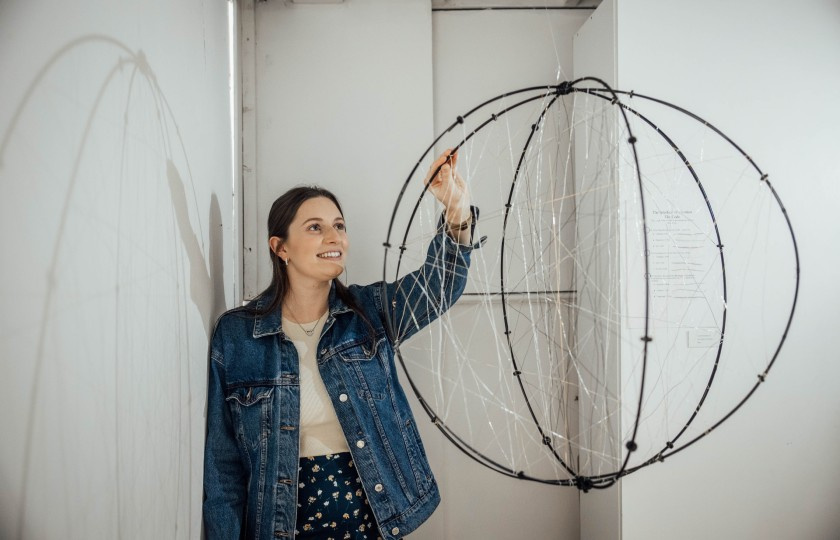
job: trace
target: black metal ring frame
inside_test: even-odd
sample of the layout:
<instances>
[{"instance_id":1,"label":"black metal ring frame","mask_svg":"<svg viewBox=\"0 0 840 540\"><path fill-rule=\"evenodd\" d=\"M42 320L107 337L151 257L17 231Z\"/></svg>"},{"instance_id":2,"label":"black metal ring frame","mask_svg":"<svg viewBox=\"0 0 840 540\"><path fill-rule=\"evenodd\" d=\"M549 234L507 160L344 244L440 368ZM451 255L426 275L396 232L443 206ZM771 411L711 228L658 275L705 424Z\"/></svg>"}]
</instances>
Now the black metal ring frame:
<instances>
[{"instance_id":1,"label":"black metal ring frame","mask_svg":"<svg viewBox=\"0 0 840 540\"><path fill-rule=\"evenodd\" d=\"M487 125L520 106L539 100L547 101L534 124L520 155L505 207L503 231L501 242L500 281L504 327L514 373L540 438L560 465L572 477L565 479L537 478L510 468L486 456L460 437L442 421L420 392L408 370L394 332L393 322L386 319L389 335L394 339L397 356L411 388L431 420L450 442L472 459L495 471L508 476L549 484L572 486L584 491L611 487L622 477L665 459L689 447L713 431L740 409L764 381L777 358L790 328L798 297L800 269L798 248L790 219L785 208L767 176L739 146L716 127L695 114L671 103L638 93L613 89L602 80L592 77L584 77L556 85L530 87L502 94L480 104L458 118L431 143L415 164L403 185L394 207L384 244L383 279L388 282L387 268L391 237L398 209L411 180L422 162L442 138L475 113L489 104L511 96L533 92L538 94L517 102L493 114L469 133L454 147L456 151ZM547 111L560 97L574 92L594 96L618 106L628 136L627 140L633 156L635 177L638 184L644 246L645 280L645 318L639 396L632 433L625 445L627 453L618 471L590 476L582 476L560 457L536 416L521 377L510 336L506 298L511 292L506 291L504 281L505 233L518 177L534 135L538 131ZM693 178L704 201L714 227L720 259L723 293L723 307L720 342L708 381L697 405L683 427L652 457L636 466L628 467L630 457L637 448L635 441L641 417L647 366L648 345L652 340L649 330L650 287L648 258L649 254L642 178L638 156L628 114L638 118L658 133L678 156ZM784 217L791 236L796 266L796 282L791 310L782 336L768 364L748 393L724 417L702 433L681 445L676 444L696 418L710 391L720 364L726 325L727 288L723 245L713 209L695 168L677 144L648 118L622 101L619 96L641 99L664 105L701 123L721 137L747 160L770 190ZM406 241L427 187L424 187L413 208L400 245L395 275L399 276ZM586 81L599 85L593 88L576 86Z\"/></svg>"}]
</instances>

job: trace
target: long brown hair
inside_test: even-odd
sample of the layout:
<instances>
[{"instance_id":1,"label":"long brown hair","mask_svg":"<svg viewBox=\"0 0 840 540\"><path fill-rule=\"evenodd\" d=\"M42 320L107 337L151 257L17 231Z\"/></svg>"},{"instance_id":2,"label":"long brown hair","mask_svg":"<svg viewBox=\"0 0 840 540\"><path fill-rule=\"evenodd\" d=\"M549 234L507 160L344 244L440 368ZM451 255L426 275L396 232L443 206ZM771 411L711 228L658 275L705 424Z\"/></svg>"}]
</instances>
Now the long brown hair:
<instances>
[{"instance_id":1,"label":"long brown hair","mask_svg":"<svg viewBox=\"0 0 840 540\"><path fill-rule=\"evenodd\" d=\"M334 203L339 212L343 217L343 210L336 196L331 192L319 186L299 186L289 190L274 201L268 215L267 226L268 237L276 236L285 240L288 236L289 228L302 204L309 199L320 197L325 197ZM279 308L290 289L289 277L286 266L278 255L269 248L269 254L272 267L272 279L270 285L260 294L272 298L264 309L252 308L251 312L257 316L263 316L273 312ZM358 315L362 318L368 328L371 338L375 340L375 330L359 304L349 289L335 277L333 281L337 296Z\"/></svg>"}]
</instances>

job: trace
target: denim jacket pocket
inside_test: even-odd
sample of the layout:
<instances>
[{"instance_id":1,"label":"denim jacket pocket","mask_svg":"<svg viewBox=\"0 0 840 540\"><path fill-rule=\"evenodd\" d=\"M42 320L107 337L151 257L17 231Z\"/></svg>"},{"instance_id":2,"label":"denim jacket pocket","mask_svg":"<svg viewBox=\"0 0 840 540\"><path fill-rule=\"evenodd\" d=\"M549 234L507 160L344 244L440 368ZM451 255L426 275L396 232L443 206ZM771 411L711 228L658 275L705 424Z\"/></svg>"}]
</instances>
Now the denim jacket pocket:
<instances>
[{"instance_id":1,"label":"denim jacket pocket","mask_svg":"<svg viewBox=\"0 0 840 540\"><path fill-rule=\"evenodd\" d=\"M359 395L364 399L370 397L376 400L381 400L386 397L388 389L388 381L390 374L387 364L383 359L382 348L385 338L381 336L372 346L367 340L349 345L336 351L345 370L348 370L353 373Z\"/></svg>"},{"instance_id":2,"label":"denim jacket pocket","mask_svg":"<svg viewBox=\"0 0 840 540\"><path fill-rule=\"evenodd\" d=\"M345 361L371 360L376 355L385 339L384 337L379 337L371 346L370 341L366 340L353 342L336 349L337 354Z\"/></svg>"},{"instance_id":3,"label":"denim jacket pocket","mask_svg":"<svg viewBox=\"0 0 840 540\"><path fill-rule=\"evenodd\" d=\"M412 470L420 492L425 492L433 481L433 476L423 444L414 420L409 418L404 423L405 429L402 431L409 459L412 465Z\"/></svg>"},{"instance_id":4,"label":"denim jacket pocket","mask_svg":"<svg viewBox=\"0 0 840 540\"><path fill-rule=\"evenodd\" d=\"M229 391L225 399L230 408L238 439L248 448L252 450L269 437L271 429L274 386L240 386Z\"/></svg>"}]
</instances>

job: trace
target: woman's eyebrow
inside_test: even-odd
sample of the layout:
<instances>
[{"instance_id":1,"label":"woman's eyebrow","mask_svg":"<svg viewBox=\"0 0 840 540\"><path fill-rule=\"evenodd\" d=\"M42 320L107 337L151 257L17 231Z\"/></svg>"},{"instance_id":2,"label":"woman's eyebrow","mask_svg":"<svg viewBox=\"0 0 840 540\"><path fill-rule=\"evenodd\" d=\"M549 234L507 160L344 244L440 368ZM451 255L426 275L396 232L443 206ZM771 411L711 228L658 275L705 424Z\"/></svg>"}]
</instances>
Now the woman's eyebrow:
<instances>
[{"instance_id":1,"label":"woman's eyebrow","mask_svg":"<svg viewBox=\"0 0 840 540\"><path fill-rule=\"evenodd\" d=\"M319 222L324 221L322 218L318 217L307 218L303 223L303 226L312 221L316 221ZM334 223L339 221L343 222L344 218L340 216L336 217L333 221Z\"/></svg>"}]
</instances>

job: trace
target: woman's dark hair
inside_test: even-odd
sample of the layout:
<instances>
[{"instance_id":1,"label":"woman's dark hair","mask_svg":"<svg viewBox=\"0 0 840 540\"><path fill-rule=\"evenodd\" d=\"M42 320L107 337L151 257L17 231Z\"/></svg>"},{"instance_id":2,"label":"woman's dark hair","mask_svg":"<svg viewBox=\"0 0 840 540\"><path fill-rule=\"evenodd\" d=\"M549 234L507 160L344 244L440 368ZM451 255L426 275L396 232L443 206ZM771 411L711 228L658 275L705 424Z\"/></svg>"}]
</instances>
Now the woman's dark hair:
<instances>
[{"instance_id":1,"label":"woman's dark hair","mask_svg":"<svg viewBox=\"0 0 840 540\"><path fill-rule=\"evenodd\" d=\"M319 186L299 186L289 190L274 201L268 215L267 226L268 237L276 236L285 240L288 236L289 228L301 205L306 201L313 198L324 197L334 203L339 212L343 217L343 210L336 196L331 192ZM252 313L257 316L266 315L280 308L284 299L290 288L289 277L286 266L278 255L269 249L269 254L272 267L272 279L270 285L260 294L270 297L270 301L267 306L262 309L251 308ZM371 339L375 339L375 330L361 308L358 302L345 285L336 278L333 280L337 296L361 318L369 329Z\"/></svg>"}]
</instances>

